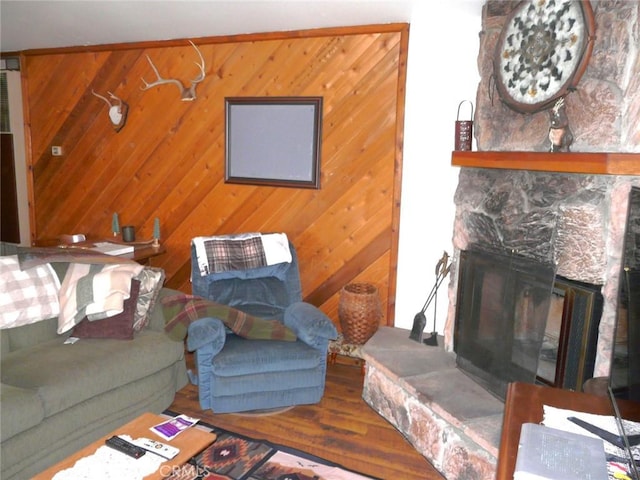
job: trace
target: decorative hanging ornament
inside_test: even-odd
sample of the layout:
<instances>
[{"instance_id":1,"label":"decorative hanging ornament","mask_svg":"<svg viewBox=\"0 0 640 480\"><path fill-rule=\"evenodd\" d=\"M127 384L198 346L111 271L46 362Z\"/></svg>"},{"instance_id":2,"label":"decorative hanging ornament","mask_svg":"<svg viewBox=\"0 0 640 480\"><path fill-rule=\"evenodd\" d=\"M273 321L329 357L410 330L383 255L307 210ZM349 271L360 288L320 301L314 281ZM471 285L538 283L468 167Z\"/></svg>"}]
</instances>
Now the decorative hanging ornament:
<instances>
[{"instance_id":1,"label":"decorative hanging ornament","mask_svg":"<svg viewBox=\"0 0 640 480\"><path fill-rule=\"evenodd\" d=\"M575 88L588 64L593 46L595 27L593 12L589 1L569 0L527 0L518 4L510 14L503 28L497 44L494 59L494 73L497 89L503 102L516 111L523 113L534 113L548 108Z\"/></svg>"}]
</instances>

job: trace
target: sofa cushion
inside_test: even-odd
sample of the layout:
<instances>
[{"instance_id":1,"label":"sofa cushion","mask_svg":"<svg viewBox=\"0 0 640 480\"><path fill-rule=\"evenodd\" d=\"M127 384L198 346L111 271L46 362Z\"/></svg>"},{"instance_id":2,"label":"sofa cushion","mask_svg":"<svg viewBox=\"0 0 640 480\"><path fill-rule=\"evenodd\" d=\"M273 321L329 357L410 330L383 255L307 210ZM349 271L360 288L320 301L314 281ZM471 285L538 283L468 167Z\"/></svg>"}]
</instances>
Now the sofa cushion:
<instances>
[{"instance_id":1,"label":"sofa cushion","mask_svg":"<svg viewBox=\"0 0 640 480\"><path fill-rule=\"evenodd\" d=\"M253 340L244 339L233 335L228 335L223 349L214 357L212 368L214 374L221 376L233 376L283 371L302 370L316 367L325 357L316 350L300 341L293 342L277 341Z\"/></svg>"},{"instance_id":2,"label":"sofa cushion","mask_svg":"<svg viewBox=\"0 0 640 480\"><path fill-rule=\"evenodd\" d=\"M44 409L40 398L36 390L30 389L26 389L4 384L0 384L0 402L4 411L11 414L4 414L0 416L0 441L4 441L19 433L39 424L44 419Z\"/></svg>"},{"instance_id":3,"label":"sofa cushion","mask_svg":"<svg viewBox=\"0 0 640 480\"><path fill-rule=\"evenodd\" d=\"M9 335L6 331L2 330L1 332L0 330L0 359L4 358L10 351L10 344Z\"/></svg>"},{"instance_id":4,"label":"sofa cushion","mask_svg":"<svg viewBox=\"0 0 640 480\"><path fill-rule=\"evenodd\" d=\"M7 329L0 330L0 336L4 337L2 341L3 348L2 359L9 353L20 349L34 346L47 341L62 337L57 334L57 324L58 326L57 316L43 321L28 325ZM8 345L7 350L4 350L5 345Z\"/></svg>"},{"instance_id":5,"label":"sofa cushion","mask_svg":"<svg viewBox=\"0 0 640 480\"><path fill-rule=\"evenodd\" d=\"M45 415L49 416L97 395L145 377L173 364L184 355L184 345L179 342L173 342L164 334L146 329L137 334L134 340L127 342L111 339L82 339L73 344L63 344L64 339L58 339L11 353L3 359L1 373L3 383L18 387L36 389L42 399Z\"/></svg>"}]
</instances>

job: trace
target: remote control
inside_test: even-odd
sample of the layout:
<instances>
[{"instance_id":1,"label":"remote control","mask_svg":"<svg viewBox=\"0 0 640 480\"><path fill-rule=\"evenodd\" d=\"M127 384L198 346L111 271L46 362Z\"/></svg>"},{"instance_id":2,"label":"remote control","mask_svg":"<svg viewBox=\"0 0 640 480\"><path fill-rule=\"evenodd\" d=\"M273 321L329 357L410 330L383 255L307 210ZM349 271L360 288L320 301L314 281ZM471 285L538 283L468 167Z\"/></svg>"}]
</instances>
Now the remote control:
<instances>
[{"instance_id":1,"label":"remote control","mask_svg":"<svg viewBox=\"0 0 640 480\"><path fill-rule=\"evenodd\" d=\"M116 436L112 436L105 441L106 445L134 458L138 459L146 453L145 449L131 443L120 437Z\"/></svg>"},{"instance_id":2,"label":"remote control","mask_svg":"<svg viewBox=\"0 0 640 480\"><path fill-rule=\"evenodd\" d=\"M172 459L179 454L180 450L178 448L147 438L142 437L132 440L132 443L140 447L141 447L150 452L158 455L168 460Z\"/></svg>"}]
</instances>

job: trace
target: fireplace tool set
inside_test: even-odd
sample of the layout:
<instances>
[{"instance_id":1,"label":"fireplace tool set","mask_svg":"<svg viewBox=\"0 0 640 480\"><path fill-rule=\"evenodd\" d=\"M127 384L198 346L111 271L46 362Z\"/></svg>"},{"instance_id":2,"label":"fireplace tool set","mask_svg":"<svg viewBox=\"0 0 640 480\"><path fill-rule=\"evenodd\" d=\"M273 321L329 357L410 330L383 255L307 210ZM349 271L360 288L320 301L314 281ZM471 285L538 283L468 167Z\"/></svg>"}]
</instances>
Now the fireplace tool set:
<instances>
[{"instance_id":1,"label":"fireplace tool set","mask_svg":"<svg viewBox=\"0 0 640 480\"><path fill-rule=\"evenodd\" d=\"M436 316L437 312L437 293L440 286L450 270L449 256L446 250L437 263L435 270L435 282L420 312L415 315L412 329L409 338L415 341L431 346L437 346ZM433 329L429 337L423 340L423 331L426 325L426 319L425 312L432 301L434 301L434 310Z\"/></svg>"}]
</instances>

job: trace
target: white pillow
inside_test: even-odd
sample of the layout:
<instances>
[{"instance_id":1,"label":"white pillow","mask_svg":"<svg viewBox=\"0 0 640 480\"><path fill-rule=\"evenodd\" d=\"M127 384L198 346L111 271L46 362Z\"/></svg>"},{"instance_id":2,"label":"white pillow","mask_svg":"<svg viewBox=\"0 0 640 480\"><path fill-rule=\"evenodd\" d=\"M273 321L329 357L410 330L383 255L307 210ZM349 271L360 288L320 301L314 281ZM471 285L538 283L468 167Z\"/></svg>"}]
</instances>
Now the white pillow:
<instances>
[{"instance_id":1,"label":"white pillow","mask_svg":"<svg viewBox=\"0 0 640 480\"><path fill-rule=\"evenodd\" d=\"M85 264L73 263L70 264L60 289L59 299L60 303L60 313L58 319L58 333L61 334L72 328L87 316L96 314L95 318L105 318L121 313L124 307L124 300L130 297L131 279L143 269L141 265L133 263L121 264Z\"/></svg>"}]
</instances>

